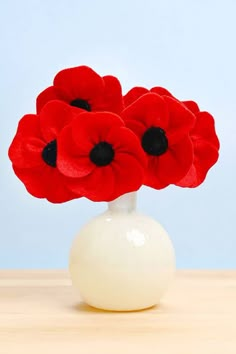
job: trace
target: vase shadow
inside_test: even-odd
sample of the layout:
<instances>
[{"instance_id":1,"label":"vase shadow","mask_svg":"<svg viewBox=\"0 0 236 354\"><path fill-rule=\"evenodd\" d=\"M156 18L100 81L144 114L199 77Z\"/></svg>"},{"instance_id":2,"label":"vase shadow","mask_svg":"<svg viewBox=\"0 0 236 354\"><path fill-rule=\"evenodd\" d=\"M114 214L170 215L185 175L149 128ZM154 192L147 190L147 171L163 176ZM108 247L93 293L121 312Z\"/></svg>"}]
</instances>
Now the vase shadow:
<instances>
[{"instance_id":1,"label":"vase shadow","mask_svg":"<svg viewBox=\"0 0 236 354\"><path fill-rule=\"evenodd\" d=\"M99 309L96 308L89 305L84 302L80 302L80 303L75 304L71 307L75 310L79 312L83 312L98 313L107 312L107 311Z\"/></svg>"},{"instance_id":2,"label":"vase shadow","mask_svg":"<svg viewBox=\"0 0 236 354\"><path fill-rule=\"evenodd\" d=\"M163 306L161 305L155 305L145 309L137 310L125 311L121 311L105 310L96 308L89 305L84 302L82 302L72 305L72 309L79 312L90 313L105 313L110 314L108 313L114 314L125 313L144 312L150 311L153 310L157 310Z\"/></svg>"}]
</instances>

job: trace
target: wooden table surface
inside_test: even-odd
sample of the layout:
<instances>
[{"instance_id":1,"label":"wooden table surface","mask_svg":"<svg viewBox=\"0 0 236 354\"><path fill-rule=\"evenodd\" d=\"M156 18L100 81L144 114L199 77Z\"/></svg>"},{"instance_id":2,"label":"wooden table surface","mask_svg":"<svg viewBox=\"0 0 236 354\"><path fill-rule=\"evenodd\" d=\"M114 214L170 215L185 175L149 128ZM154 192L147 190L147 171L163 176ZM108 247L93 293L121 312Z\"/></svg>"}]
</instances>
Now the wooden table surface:
<instances>
[{"instance_id":1,"label":"wooden table surface","mask_svg":"<svg viewBox=\"0 0 236 354\"><path fill-rule=\"evenodd\" d=\"M64 271L0 271L0 354L55 354L59 353L74 354L137 354L141 353L180 354L236 354L236 271L178 271L174 283L160 305L154 308L144 311L125 313L115 313L96 310L80 302L72 290L68 274Z\"/></svg>"}]
</instances>

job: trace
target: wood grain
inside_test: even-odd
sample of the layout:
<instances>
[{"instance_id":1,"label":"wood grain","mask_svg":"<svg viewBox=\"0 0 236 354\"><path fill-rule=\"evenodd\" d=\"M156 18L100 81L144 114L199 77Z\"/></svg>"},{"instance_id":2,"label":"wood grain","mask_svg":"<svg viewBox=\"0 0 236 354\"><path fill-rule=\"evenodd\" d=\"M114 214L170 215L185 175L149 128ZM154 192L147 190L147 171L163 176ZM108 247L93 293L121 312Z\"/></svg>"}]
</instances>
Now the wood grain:
<instances>
[{"instance_id":1,"label":"wood grain","mask_svg":"<svg viewBox=\"0 0 236 354\"><path fill-rule=\"evenodd\" d=\"M190 354L216 354L220 353L229 354L236 354L236 271L178 271L173 285L159 306L145 311L126 313L120 313L104 312L91 308L79 301L77 296L73 293L68 274L64 271L0 271L0 354L61 354L120 354L131 353Z\"/></svg>"}]
</instances>

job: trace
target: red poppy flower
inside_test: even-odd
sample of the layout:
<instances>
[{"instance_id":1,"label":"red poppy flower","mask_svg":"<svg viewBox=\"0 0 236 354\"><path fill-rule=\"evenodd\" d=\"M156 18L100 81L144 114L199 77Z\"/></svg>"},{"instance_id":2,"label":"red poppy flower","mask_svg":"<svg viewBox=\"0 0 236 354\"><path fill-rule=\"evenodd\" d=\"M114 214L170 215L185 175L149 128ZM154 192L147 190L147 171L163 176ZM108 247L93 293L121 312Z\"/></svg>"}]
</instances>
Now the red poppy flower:
<instances>
[{"instance_id":1,"label":"red poppy flower","mask_svg":"<svg viewBox=\"0 0 236 354\"><path fill-rule=\"evenodd\" d=\"M143 95L123 111L121 115L125 122L127 127L136 133L141 143L143 149L146 153L146 157L148 161L148 165L145 176L144 184L157 189L160 189L177 182L185 176L191 165L193 160L193 150L192 143L189 137L189 132L194 123L194 115L178 101L168 96L161 96L154 93L148 93Z\"/></svg>"},{"instance_id":2,"label":"red poppy flower","mask_svg":"<svg viewBox=\"0 0 236 354\"><path fill-rule=\"evenodd\" d=\"M147 93L152 92L156 93L162 96L165 95L170 97L175 98L167 89L160 87L155 87L149 90L147 88L141 87L135 87L128 91L127 94L123 97L124 101L124 106L126 107L136 101L138 98Z\"/></svg>"},{"instance_id":3,"label":"red poppy flower","mask_svg":"<svg viewBox=\"0 0 236 354\"><path fill-rule=\"evenodd\" d=\"M117 78L113 76L106 76L102 77L90 68L86 66L79 66L72 68L64 69L57 74L54 79L53 85L44 90L37 98L37 112L39 112L46 103L52 100L61 100L69 104L76 112L78 109L88 111L109 111L117 113L120 113L123 107L123 102L121 86Z\"/></svg>"},{"instance_id":4,"label":"red poppy flower","mask_svg":"<svg viewBox=\"0 0 236 354\"><path fill-rule=\"evenodd\" d=\"M220 144L217 136L215 130L214 118L207 112L201 112L198 107L196 103L192 101L185 101L185 105L194 113L196 118L196 122L190 134L194 149L194 158L193 163L190 169L184 178L179 181L176 185L183 187L189 187L193 188L198 186L204 181L209 170L217 161L219 156L219 150Z\"/></svg>"},{"instance_id":5,"label":"red poppy flower","mask_svg":"<svg viewBox=\"0 0 236 354\"><path fill-rule=\"evenodd\" d=\"M143 182L144 170L146 159L138 139L134 133L125 127L124 123L120 117L110 112L106 112L88 113L86 112L79 115L66 127L62 131L58 138L58 167L61 173L68 177L68 186L73 192L78 193L94 201L109 201L114 199L125 193L139 189Z\"/></svg>"},{"instance_id":6,"label":"red poppy flower","mask_svg":"<svg viewBox=\"0 0 236 354\"><path fill-rule=\"evenodd\" d=\"M45 198L49 201L55 203L65 202L80 196L72 192L66 187L66 177L61 174L57 168L57 137L62 128L71 121L73 116L69 106L59 101L55 101L46 104L38 115L30 114L26 115L20 120L16 134L9 149L9 157L12 162L14 170L17 176L24 184L29 193L38 198Z\"/></svg>"},{"instance_id":7,"label":"red poppy flower","mask_svg":"<svg viewBox=\"0 0 236 354\"><path fill-rule=\"evenodd\" d=\"M190 101L182 101L182 104L190 110L195 116L195 124L190 132L190 136L193 144L194 152L194 156L193 163L185 177L175 184L182 187L196 187L204 181L209 170L217 161L219 156L219 149L220 145L215 129L214 118L207 112L200 111L200 110L196 102L188 100ZM124 97L124 102L125 106L130 104L139 98L139 97L148 92L153 92L163 96L168 96L173 98L180 102L167 89L160 87L153 87L150 91L142 87L133 87Z\"/></svg>"}]
</instances>

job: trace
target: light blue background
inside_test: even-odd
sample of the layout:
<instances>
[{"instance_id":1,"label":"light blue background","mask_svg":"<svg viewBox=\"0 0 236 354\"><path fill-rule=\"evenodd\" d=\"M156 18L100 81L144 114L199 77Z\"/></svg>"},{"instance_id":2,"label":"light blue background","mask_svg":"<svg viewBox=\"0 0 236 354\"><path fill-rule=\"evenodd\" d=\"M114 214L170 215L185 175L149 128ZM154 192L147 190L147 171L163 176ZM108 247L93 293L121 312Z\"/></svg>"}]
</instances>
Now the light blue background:
<instances>
[{"instance_id":1,"label":"light blue background","mask_svg":"<svg viewBox=\"0 0 236 354\"><path fill-rule=\"evenodd\" d=\"M40 91L51 84L54 74L62 68L84 64L89 65L101 74L114 74L120 78L125 92L134 85L155 86L164 86L180 99L195 99L203 110L208 110L215 116L217 129L221 142L221 154L219 163L211 170L205 183L197 189L184 189L173 187L160 191L143 188L139 193L139 209L160 221L168 231L174 244L179 268L234 268L236 264L235 206L236 106L235 74L236 56L235 42L236 30L236 2L232 0L184 0L100 1L78 0L7 0L0 4L1 47L0 104L1 108L0 129L0 208L0 268L66 268L69 249L74 236L85 222L105 209L105 203L95 203L82 199L59 205L54 205L42 200L35 199L26 193L23 184L15 177L7 156L7 149L14 135L18 121L24 114L35 111L35 98Z\"/></svg>"}]
</instances>

